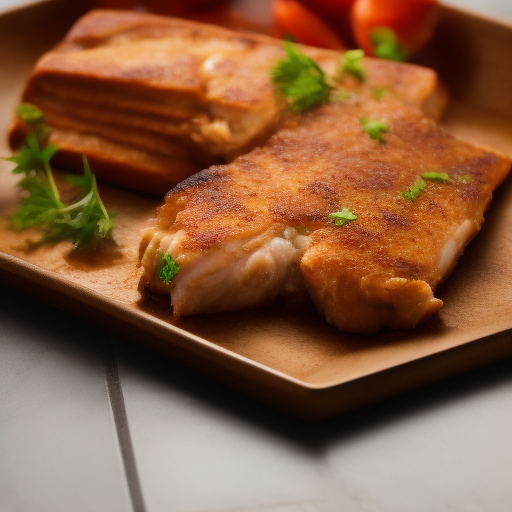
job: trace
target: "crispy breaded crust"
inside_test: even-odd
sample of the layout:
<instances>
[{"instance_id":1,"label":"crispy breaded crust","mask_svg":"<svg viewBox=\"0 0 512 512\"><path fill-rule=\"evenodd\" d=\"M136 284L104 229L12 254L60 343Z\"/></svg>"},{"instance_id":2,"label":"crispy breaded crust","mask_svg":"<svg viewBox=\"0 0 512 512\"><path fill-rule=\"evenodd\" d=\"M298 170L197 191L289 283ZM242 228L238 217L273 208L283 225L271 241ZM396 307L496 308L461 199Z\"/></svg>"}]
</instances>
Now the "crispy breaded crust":
<instances>
[{"instance_id":1,"label":"crispy breaded crust","mask_svg":"<svg viewBox=\"0 0 512 512\"><path fill-rule=\"evenodd\" d=\"M326 105L303 115L296 129L282 130L261 147L225 166L213 167L188 179L169 192L160 210L156 229L147 236L152 240L159 240L142 259L146 270L142 285L161 292L168 291L179 314L198 313L197 296L193 305L187 304L187 295L201 294L199 290L180 288L190 265L197 265L198 258L221 251L238 240L250 251L248 243L264 233L283 231L286 227L304 229L311 239L300 260L300 270L311 297L330 323L345 331L374 332L383 327L411 327L427 318L442 306L432 292L451 271L466 244L479 230L493 191L508 173L512 161L496 153L462 142L447 134L418 112L398 102L357 101ZM158 265L158 251L167 250L165 237L180 232L180 239L172 256L180 262L182 275L165 287L159 281L151 265ZM451 177L446 184L429 182L414 203L402 196L424 173L430 171L445 172ZM384 143L373 140L363 131L361 118L384 119L388 128ZM359 217L345 226L335 226L329 215L346 207ZM228 287L227 294L236 294L238 290ZM222 299L215 306L222 311Z\"/></svg>"}]
</instances>

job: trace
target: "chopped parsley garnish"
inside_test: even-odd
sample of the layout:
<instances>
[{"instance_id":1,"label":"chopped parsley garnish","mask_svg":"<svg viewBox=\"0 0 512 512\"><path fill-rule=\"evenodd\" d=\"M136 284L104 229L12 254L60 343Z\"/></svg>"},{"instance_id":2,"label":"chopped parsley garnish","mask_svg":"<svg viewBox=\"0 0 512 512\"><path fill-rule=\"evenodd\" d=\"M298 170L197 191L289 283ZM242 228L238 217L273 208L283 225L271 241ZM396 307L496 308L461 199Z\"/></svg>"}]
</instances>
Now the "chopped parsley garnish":
<instances>
[{"instance_id":1,"label":"chopped parsley garnish","mask_svg":"<svg viewBox=\"0 0 512 512\"><path fill-rule=\"evenodd\" d=\"M41 227L44 233L38 243L54 242L70 238L78 249L99 243L112 238L113 223L112 216L107 212L98 192L95 176L91 172L87 161L84 156L84 175L71 178L73 184L80 188L81 198L73 204L65 205L61 200L50 166L50 159L58 150L57 146L50 144L43 148L49 132L45 125L42 112L35 106L23 103L16 112L29 126L32 130L16 155L8 160L16 164L13 174L25 174L18 185L27 195L21 199L18 209L11 218L12 226L19 231L32 227Z\"/></svg>"},{"instance_id":2,"label":"chopped parsley garnish","mask_svg":"<svg viewBox=\"0 0 512 512\"><path fill-rule=\"evenodd\" d=\"M345 206L341 211L329 214L329 216L336 226L342 226L359 218L347 208Z\"/></svg>"},{"instance_id":3,"label":"chopped parsley garnish","mask_svg":"<svg viewBox=\"0 0 512 512\"><path fill-rule=\"evenodd\" d=\"M408 200L412 202L414 202L425 188L426 186L426 182L422 179L418 179L414 185L408 189L402 192L403 197Z\"/></svg>"},{"instance_id":4,"label":"chopped parsley garnish","mask_svg":"<svg viewBox=\"0 0 512 512\"><path fill-rule=\"evenodd\" d=\"M388 130L386 122L382 120L378 120L366 118L360 119L360 121L364 131L369 135L371 139L376 140L383 144L385 143L383 136Z\"/></svg>"},{"instance_id":5,"label":"chopped parsley garnish","mask_svg":"<svg viewBox=\"0 0 512 512\"><path fill-rule=\"evenodd\" d=\"M341 63L341 68L342 72L351 74L361 81L364 81L366 77L366 73L364 69L362 60L365 54L363 50L359 49L353 49L345 52Z\"/></svg>"},{"instance_id":6,"label":"chopped parsley garnish","mask_svg":"<svg viewBox=\"0 0 512 512\"><path fill-rule=\"evenodd\" d=\"M377 27L372 31L370 39L374 46L375 56L381 58L394 61L404 61L408 60L409 56L408 52L401 46L395 33L390 27Z\"/></svg>"},{"instance_id":7,"label":"chopped parsley garnish","mask_svg":"<svg viewBox=\"0 0 512 512\"><path fill-rule=\"evenodd\" d=\"M422 175L423 179L440 183L446 183L449 179L449 175L445 172L427 172Z\"/></svg>"},{"instance_id":8,"label":"chopped parsley garnish","mask_svg":"<svg viewBox=\"0 0 512 512\"><path fill-rule=\"evenodd\" d=\"M294 44L288 41L284 42L287 58L278 62L272 71L272 78L277 87L290 103L292 110L299 112L314 106L327 102L332 88L327 77L324 72L315 61L298 50Z\"/></svg>"},{"instance_id":9,"label":"chopped parsley garnish","mask_svg":"<svg viewBox=\"0 0 512 512\"><path fill-rule=\"evenodd\" d=\"M163 265L158 274L160 279L166 283L164 284L169 284L172 279L176 276L180 268L176 262L168 252L165 252L162 257Z\"/></svg>"}]
</instances>

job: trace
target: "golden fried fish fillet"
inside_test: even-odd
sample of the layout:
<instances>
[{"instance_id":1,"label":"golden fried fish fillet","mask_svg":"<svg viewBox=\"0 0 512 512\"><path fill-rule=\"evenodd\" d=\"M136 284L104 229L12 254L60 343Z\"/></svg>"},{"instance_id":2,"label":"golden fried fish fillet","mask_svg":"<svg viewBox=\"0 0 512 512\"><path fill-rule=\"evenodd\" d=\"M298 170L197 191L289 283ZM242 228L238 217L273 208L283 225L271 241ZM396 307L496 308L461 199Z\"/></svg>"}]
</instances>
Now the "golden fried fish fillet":
<instances>
[{"instance_id":1,"label":"golden fried fish fillet","mask_svg":"<svg viewBox=\"0 0 512 512\"><path fill-rule=\"evenodd\" d=\"M438 128L435 123L399 101L356 100L325 105L296 118L297 125L280 131L264 145L224 166L214 166L187 179L169 192L153 226L146 231L141 245L142 289L170 295L175 316L262 306L282 295L295 302L309 295L328 322L348 332L374 332L384 327L409 328L427 319L443 305L432 293L451 271L469 240L478 232L493 191L509 172L511 161L497 153L459 141ZM447 183L424 180L424 189L414 201L403 196L427 172L448 173ZM388 130L382 143L366 134L360 119L385 120ZM167 252L181 268L167 285L159 276L163 254ZM346 208L358 217L344 225L335 225L330 215Z\"/></svg>"},{"instance_id":2,"label":"golden fried fish fillet","mask_svg":"<svg viewBox=\"0 0 512 512\"><path fill-rule=\"evenodd\" d=\"M238 32L195 22L135 12L94 10L80 19L57 47L43 56L35 66L23 96L23 101L35 104L44 112L47 123L53 131L51 141L62 148L55 158L63 166L80 170L83 152L87 155L97 175L108 182L147 192L163 194L184 178L214 163L225 163L263 143L286 121L286 105L276 94L270 71L285 54L282 41L261 35ZM421 109L430 117L439 117L445 105L445 95L433 70L417 66L373 59L365 59L367 78L364 84L348 77L344 86L360 93L363 88L369 95L377 88L386 88L389 94ZM302 46L301 50L314 59L331 76L340 64L341 53ZM22 143L26 131L17 117L11 129L10 142L15 149Z\"/></svg>"}]
</instances>

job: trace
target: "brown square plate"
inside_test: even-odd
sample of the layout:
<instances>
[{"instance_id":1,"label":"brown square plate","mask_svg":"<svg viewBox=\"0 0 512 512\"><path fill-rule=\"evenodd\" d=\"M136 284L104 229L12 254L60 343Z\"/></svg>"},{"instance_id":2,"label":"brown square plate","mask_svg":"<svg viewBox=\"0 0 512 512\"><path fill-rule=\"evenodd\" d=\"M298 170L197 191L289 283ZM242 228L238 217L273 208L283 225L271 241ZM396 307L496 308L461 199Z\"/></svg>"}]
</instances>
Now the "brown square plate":
<instances>
[{"instance_id":1,"label":"brown square plate","mask_svg":"<svg viewBox=\"0 0 512 512\"><path fill-rule=\"evenodd\" d=\"M9 173L11 165L3 160L0 165L0 281L49 300L110 327L182 362L276 406L305 417L321 418L512 355L512 182L509 178L496 194L481 232L467 249L450 278L437 293L445 304L440 314L413 330L389 331L372 336L343 334L325 323L309 302L294 310L277 305L266 309L189 317L172 324L168 304L141 298L137 292L139 232L153 214L160 200L104 186L100 190L108 207L118 212L116 233L117 247L90 255L78 254L67 242L28 251L24 241L34 233L10 231L8 219L19 199L15 177ZM418 59L437 70L450 91L451 103L442 124L451 132L464 139L488 145L512 155L512 69L510 62L512 27L453 9L445 8L433 43ZM0 16L0 132L4 134L31 67L38 55L59 39L80 13L80 8L63 0L56 0ZM10 154L5 141L0 144L0 155Z\"/></svg>"}]
</instances>

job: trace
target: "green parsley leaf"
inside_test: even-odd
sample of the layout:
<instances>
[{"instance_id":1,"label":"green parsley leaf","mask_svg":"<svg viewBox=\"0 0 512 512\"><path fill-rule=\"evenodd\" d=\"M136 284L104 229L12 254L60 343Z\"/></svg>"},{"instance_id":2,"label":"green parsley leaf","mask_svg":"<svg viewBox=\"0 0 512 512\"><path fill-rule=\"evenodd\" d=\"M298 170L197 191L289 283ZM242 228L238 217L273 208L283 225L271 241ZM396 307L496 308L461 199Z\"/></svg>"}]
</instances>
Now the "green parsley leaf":
<instances>
[{"instance_id":1,"label":"green parsley leaf","mask_svg":"<svg viewBox=\"0 0 512 512\"><path fill-rule=\"evenodd\" d=\"M423 179L440 183L446 183L449 179L449 175L445 172L427 172L422 175Z\"/></svg>"},{"instance_id":2,"label":"green parsley leaf","mask_svg":"<svg viewBox=\"0 0 512 512\"><path fill-rule=\"evenodd\" d=\"M374 46L375 56L381 58L394 61L404 61L408 60L409 56L408 52L401 46L395 33L390 27L378 27L372 30L370 39Z\"/></svg>"},{"instance_id":3,"label":"green parsley leaf","mask_svg":"<svg viewBox=\"0 0 512 512\"><path fill-rule=\"evenodd\" d=\"M38 226L48 227L53 223L59 214L59 209L63 207L62 203L55 195L50 184L47 180L43 180L36 176L27 176L19 182L18 186L23 190L28 192L28 196L22 199L16 212L11 218L13 228L20 231L31 227Z\"/></svg>"},{"instance_id":4,"label":"green parsley leaf","mask_svg":"<svg viewBox=\"0 0 512 512\"><path fill-rule=\"evenodd\" d=\"M171 280L175 277L178 272L180 268L176 262L168 252L165 252L162 257L163 265L159 272L159 278L167 284L169 284Z\"/></svg>"},{"instance_id":5,"label":"green parsley leaf","mask_svg":"<svg viewBox=\"0 0 512 512\"><path fill-rule=\"evenodd\" d=\"M365 54L363 50L359 49L353 49L345 52L343 56L341 64L341 68L342 72L351 74L361 81L364 81L366 77L366 73L364 69L362 60Z\"/></svg>"},{"instance_id":6,"label":"green parsley leaf","mask_svg":"<svg viewBox=\"0 0 512 512\"><path fill-rule=\"evenodd\" d=\"M25 142L20 148L18 152L14 157L6 158L7 161L11 161L17 165L12 172L14 174L24 173L28 174L34 171L46 172L51 158L58 150L57 146L53 145L48 145L41 151L36 133L32 132L28 136Z\"/></svg>"},{"instance_id":7,"label":"green parsley leaf","mask_svg":"<svg viewBox=\"0 0 512 512\"><path fill-rule=\"evenodd\" d=\"M408 200L412 202L415 202L418 197L425 188L426 186L426 182L422 179L418 179L414 185L408 189L402 192L403 197Z\"/></svg>"},{"instance_id":8,"label":"green parsley leaf","mask_svg":"<svg viewBox=\"0 0 512 512\"><path fill-rule=\"evenodd\" d=\"M44 114L39 108L32 104L28 103L23 103L18 106L16 111L17 115L19 115L23 121L24 121L32 128L41 124L44 122Z\"/></svg>"},{"instance_id":9,"label":"green parsley leaf","mask_svg":"<svg viewBox=\"0 0 512 512\"><path fill-rule=\"evenodd\" d=\"M88 246L95 246L107 239L112 239L113 223L113 215L108 213L101 199L97 188L96 177L92 174L87 160L84 155L83 159L84 169L84 175L74 177L70 180L80 187L84 197L75 203L60 209L59 214L50 228L43 238L43 241L57 241L67 239L71 239L77 248L82 248Z\"/></svg>"},{"instance_id":10,"label":"green parsley leaf","mask_svg":"<svg viewBox=\"0 0 512 512\"><path fill-rule=\"evenodd\" d=\"M339 212L331 213L329 216L336 226L342 226L359 218L347 208L345 207Z\"/></svg>"},{"instance_id":11,"label":"green parsley leaf","mask_svg":"<svg viewBox=\"0 0 512 512\"><path fill-rule=\"evenodd\" d=\"M16 110L17 115L28 125L37 138L40 143L47 139L49 135L49 131L44 123L44 114L39 108L32 104L28 103L22 103Z\"/></svg>"},{"instance_id":12,"label":"green parsley leaf","mask_svg":"<svg viewBox=\"0 0 512 512\"><path fill-rule=\"evenodd\" d=\"M364 131L369 135L372 140L378 140L382 145L386 142L382 136L389 130L385 121L366 118L360 119L360 121Z\"/></svg>"},{"instance_id":13,"label":"green parsley leaf","mask_svg":"<svg viewBox=\"0 0 512 512\"><path fill-rule=\"evenodd\" d=\"M272 71L272 78L277 87L290 103L292 110L299 112L314 106L327 102L332 88L329 84L325 74L315 61L298 50L294 44L288 41L284 41L285 49L287 53L287 58L278 62Z\"/></svg>"},{"instance_id":14,"label":"green parsley leaf","mask_svg":"<svg viewBox=\"0 0 512 512\"><path fill-rule=\"evenodd\" d=\"M53 242L70 238L77 248L96 244L112 237L113 223L112 216L107 212L98 192L95 176L91 172L87 161L84 156L84 176L73 178L74 184L80 186L82 198L73 204L65 206L61 201L50 165L50 159L58 150L56 145L48 145L42 149L42 133L48 133L46 128L42 123L42 116L35 107L25 104L18 109L18 113L33 129L16 155L7 159L16 164L13 174L25 173L25 177L17 184L26 195L21 199L17 210L11 218L13 229L22 230L33 227L41 227L44 232L38 243Z\"/></svg>"}]
</instances>

